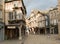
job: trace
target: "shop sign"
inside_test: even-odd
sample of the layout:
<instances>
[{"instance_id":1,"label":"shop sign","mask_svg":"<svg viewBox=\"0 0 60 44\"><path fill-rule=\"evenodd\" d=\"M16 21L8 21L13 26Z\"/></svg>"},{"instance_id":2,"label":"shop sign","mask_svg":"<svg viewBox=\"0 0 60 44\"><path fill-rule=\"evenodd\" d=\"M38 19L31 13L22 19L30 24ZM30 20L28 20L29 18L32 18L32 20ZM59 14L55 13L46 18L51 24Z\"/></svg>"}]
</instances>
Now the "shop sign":
<instances>
[{"instance_id":1,"label":"shop sign","mask_svg":"<svg viewBox=\"0 0 60 44\"><path fill-rule=\"evenodd\" d=\"M17 27L13 26L9 26L6 28L11 28L15 29Z\"/></svg>"}]
</instances>

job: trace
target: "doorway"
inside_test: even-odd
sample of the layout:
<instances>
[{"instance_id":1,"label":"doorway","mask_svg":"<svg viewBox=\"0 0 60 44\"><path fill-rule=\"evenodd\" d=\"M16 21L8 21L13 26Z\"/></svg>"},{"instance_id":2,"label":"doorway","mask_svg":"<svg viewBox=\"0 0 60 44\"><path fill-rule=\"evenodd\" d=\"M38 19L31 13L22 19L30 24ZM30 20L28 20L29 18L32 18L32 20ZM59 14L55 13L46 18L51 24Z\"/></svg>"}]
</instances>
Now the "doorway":
<instances>
[{"instance_id":1,"label":"doorway","mask_svg":"<svg viewBox=\"0 0 60 44\"><path fill-rule=\"evenodd\" d=\"M45 34L45 30L41 28L40 30L40 34Z\"/></svg>"},{"instance_id":2,"label":"doorway","mask_svg":"<svg viewBox=\"0 0 60 44\"><path fill-rule=\"evenodd\" d=\"M48 28L46 28L46 34L50 34L50 29Z\"/></svg>"},{"instance_id":3,"label":"doorway","mask_svg":"<svg viewBox=\"0 0 60 44\"><path fill-rule=\"evenodd\" d=\"M17 28L15 29L5 29L5 40L17 39L19 38L19 29Z\"/></svg>"}]
</instances>

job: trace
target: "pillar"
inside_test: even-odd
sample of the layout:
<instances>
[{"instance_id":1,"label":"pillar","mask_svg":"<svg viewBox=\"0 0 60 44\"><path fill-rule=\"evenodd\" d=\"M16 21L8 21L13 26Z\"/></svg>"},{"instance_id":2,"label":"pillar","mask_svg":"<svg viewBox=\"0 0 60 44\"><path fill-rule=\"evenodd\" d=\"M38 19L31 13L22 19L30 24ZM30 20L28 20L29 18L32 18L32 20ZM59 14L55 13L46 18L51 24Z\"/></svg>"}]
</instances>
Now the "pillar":
<instances>
[{"instance_id":1,"label":"pillar","mask_svg":"<svg viewBox=\"0 0 60 44\"><path fill-rule=\"evenodd\" d=\"M47 34L46 27L45 29L45 34Z\"/></svg>"},{"instance_id":2,"label":"pillar","mask_svg":"<svg viewBox=\"0 0 60 44\"><path fill-rule=\"evenodd\" d=\"M50 35L51 33L51 27L50 29Z\"/></svg>"},{"instance_id":3,"label":"pillar","mask_svg":"<svg viewBox=\"0 0 60 44\"><path fill-rule=\"evenodd\" d=\"M17 28L19 28L19 40L22 40L21 31L22 25L21 25Z\"/></svg>"},{"instance_id":4,"label":"pillar","mask_svg":"<svg viewBox=\"0 0 60 44\"><path fill-rule=\"evenodd\" d=\"M54 27L53 29L53 35L54 33Z\"/></svg>"}]
</instances>

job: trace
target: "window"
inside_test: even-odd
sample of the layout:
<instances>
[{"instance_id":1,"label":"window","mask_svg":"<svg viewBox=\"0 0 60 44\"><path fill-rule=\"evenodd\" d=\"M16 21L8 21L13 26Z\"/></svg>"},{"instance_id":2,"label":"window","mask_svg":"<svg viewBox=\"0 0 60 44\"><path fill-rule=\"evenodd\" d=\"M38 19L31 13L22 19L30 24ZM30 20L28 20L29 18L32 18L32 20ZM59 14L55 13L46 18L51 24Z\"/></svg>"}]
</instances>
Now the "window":
<instances>
[{"instance_id":1,"label":"window","mask_svg":"<svg viewBox=\"0 0 60 44\"><path fill-rule=\"evenodd\" d=\"M15 7L22 7L22 2L20 1L14 1L13 3Z\"/></svg>"},{"instance_id":2,"label":"window","mask_svg":"<svg viewBox=\"0 0 60 44\"><path fill-rule=\"evenodd\" d=\"M42 27L45 27L45 21L42 21Z\"/></svg>"},{"instance_id":3,"label":"window","mask_svg":"<svg viewBox=\"0 0 60 44\"><path fill-rule=\"evenodd\" d=\"M14 6L17 7L18 7L18 2L16 1L14 1Z\"/></svg>"},{"instance_id":4,"label":"window","mask_svg":"<svg viewBox=\"0 0 60 44\"><path fill-rule=\"evenodd\" d=\"M50 19L52 19L54 16L53 17L54 13L52 10L49 15L50 15Z\"/></svg>"},{"instance_id":5,"label":"window","mask_svg":"<svg viewBox=\"0 0 60 44\"><path fill-rule=\"evenodd\" d=\"M55 18L54 20L54 25L58 24L57 23L57 20Z\"/></svg>"},{"instance_id":6,"label":"window","mask_svg":"<svg viewBox=\"0 0 60 44\"><path fill-rule=\"evenodd\" d=\"M14 11L13 14L13 19L19 19L17 20L22 19L22 13L19 11Z\"/></svg>"},{"instance_id":7,"label":"window","mask_svg":"<svg viewBox=\"0 0 60 44\"><path fill-rule=\"evenodd\" d=\"M45 20L44 16L42 16L41 19L44 20Z\"/></svg>"},{"instance_id":8,"label":"window","mask_svg":"<svg viewBox=\"0 0 60 44\"><path fill-rule=\"evenodd\" d=\"M3 3L3 0L0 0L0 5L4 4Z\"/></svg>"},{"instance_id":9,"label":"window","mask_svg":"<svg viewBox=\"0 0 60 44\"><path fill-rule=\"evenodd\" d=\"M50 20L52 18L52 14L48 14L50 15Z\"/></svg>"},{"instance_id":10,"label":"window","mask_svg":"<svg viewBox=\"0 0 60 44\"><path fill-rule=\"evenodd\" d=\"M16 20L17 15L16 11L14 11L14 17Z\"/></svg>"},{"instance_id":11,"label":"window","mask_svg":"<svg viewBox=\"0 0 60 44\"><path fill-rule=\"evenodd\" d=\"M42 27L42 22L39 22L39 27Z\"/></svg>"},{"instance_id":12,"label":"window","mask_svg":"<svg viewBox=\"0 0 60 44\"><path fill-rule=\"evenodd\" d=\"M53 19L52 21L51 19L50 24L52 24L53 26L54 22Z\"/></svg>"},{"instance_id":13,"label":"window","mask_svg":"<svg viewBox=\"0 0 60 44\"><path fill-rule=\"evenodd\" d=\"M9 12L9 19L12 20L13 18L13 13L11 12Z\"/></svg>"},{"instance_id":14,"label":"window","mask_svg":"<svg viewBox=\"0 0 60 44\"><path fill-rule=\"evenodd\" d=\"M16 12L14 10L13 15L13 19L17 18L16 17Z\"/></svg>"},{"instance_id":15,"label":"window","mask_svg":"<svg viewBox=\"0 0 60 44\"><path fill-rule=\"evenodd\" d=\"M0 18L2 18L2 10L0 10Z\"/></svg>"},{"instance_id":16,"label":"window","mask_svg":"<svg viewBox=\"0 0 60 44\"><path fill-rule=\"evenodd\" d=\"M20 13L16 15L17 20L18 19L22 19L22 13Z\"/></svg>"},{"instance_id":17,"label":"window","mask_svg":"<svg viewBox=\"0 0 60 44\"><path fill-rule=\"evenodd\" d=\"M48 21L46 19L46 26L48 26Z\"/></svg>"},{"instance_id":18,"label":"window","mask_svg":"<svg viewBox=\"0 0 60 44\"><path fill-rule=\"evenodd\" d=\"M22 11L19 9L17 9L16 12L16 19L22 19Z\"/></svg>"},{"instance_id":19,"label":"window","mask_svg":"<svg viewBox=\"0 0 60 44\"><path fill-rule=\"evenodd\" d=\"M20 19L20 15L18 15L20 14L16 15L16 19Z\"/></svg>"},{"instance_id":20,"label":"window","mask_svg":"<svg viewBox=\"0 0 60 44\"><path fill-rule=\"evenodd\" d=\"M58 23L58 19L56 19L57 24Z\"/></svg>"}]
</instances>

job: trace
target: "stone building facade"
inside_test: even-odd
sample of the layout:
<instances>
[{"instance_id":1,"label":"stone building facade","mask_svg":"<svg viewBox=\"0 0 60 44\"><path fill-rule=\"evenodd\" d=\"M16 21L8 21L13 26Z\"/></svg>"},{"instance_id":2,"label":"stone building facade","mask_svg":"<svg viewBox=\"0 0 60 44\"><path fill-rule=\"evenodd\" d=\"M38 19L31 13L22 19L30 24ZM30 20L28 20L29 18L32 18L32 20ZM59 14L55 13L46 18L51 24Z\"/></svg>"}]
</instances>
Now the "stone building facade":
<instances>
[{"instance_id":1,"label":"stone building facade","mask_svg":"<svg viewBox=\"0 0 60 44\"><path fill-rule=\"evenodd\" d=\"M43 13L38 10L33 10L31 13L29 18L28 19L29 23L27 24L29 24L29 28L34 28L34 29L36 33L37 35L37 33L40 34L46 34L47 32L47 30L48 26L47 28L48 24L48 16L44 13Z\"/></svg>"},{"instance_id":2,"label":"stone building facade","mask_svg":"<svg viewBox=\"0 0 60 44\"><path fill-rule=\"evenodd\" d=\"M4 5L4 0L0 0L0 41L3 40L4 40L4 6L3 3Z\"/></svg>"},{"instance_id":3,"label":"stone building facade","mask_svg":"<svg viewBox=\"0 0 60 44\"><path fill-rule=\"evenodd\" d=\"M4 16L5 20L4 18L5 26L5 40L14 39L21 39L23 35L24 37L25 33L26 24L25 20L26 14L26 10L25 6L23 2L23 0L6 0L4 1L4 5L5 9L4 7L5 16L4 14L5 18Z\"/></svg>"},{"instance_id":4,"label":"stone building facade","mask_svg":"<svg viewBox=\"0 0 60 44\"><path fill-rule=\"evenodd\" d=\"M52 8L52 10L51 8L47 14L49 17L50 25L49 23L50 27L50 34L58 34L58 14L59 16L58 8Z\"/></svg>"},{"instance_id":5,"label":"stone building facade","mask_svg":"<svg viewBox=\"0 0 60 44\"><path fill-rule=\"evenodd\" d=\"M58 23L59 35L59 39L60 37L60 0L58 0L58 9L59 13L58 18Z\"/></svg>"}]
</instances>

